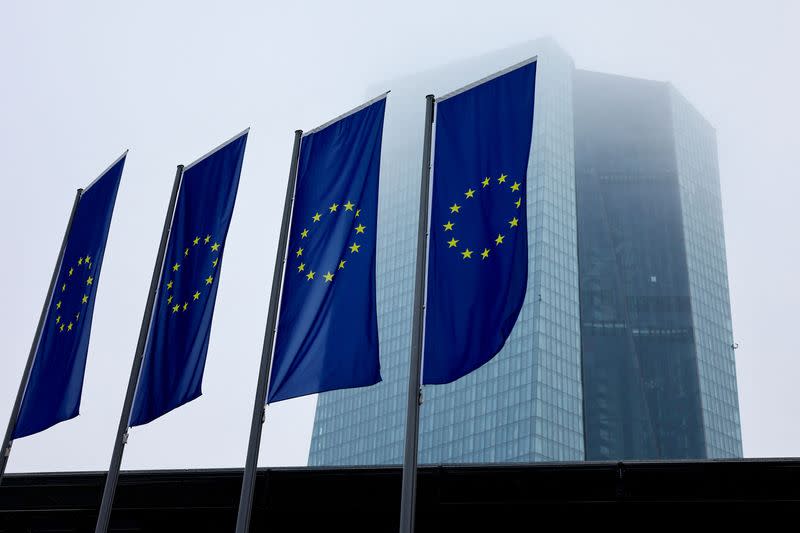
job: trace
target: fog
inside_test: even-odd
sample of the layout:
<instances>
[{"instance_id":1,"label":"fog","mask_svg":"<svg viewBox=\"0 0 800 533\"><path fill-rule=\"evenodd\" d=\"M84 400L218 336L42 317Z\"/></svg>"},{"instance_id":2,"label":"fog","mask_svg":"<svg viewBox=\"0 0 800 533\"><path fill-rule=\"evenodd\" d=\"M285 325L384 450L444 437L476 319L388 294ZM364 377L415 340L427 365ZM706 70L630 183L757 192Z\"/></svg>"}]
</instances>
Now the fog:
<instances>
[{"instance_id":1,"label":"fog","mask_svg":"<svg viewBox=\"0 0 800 533\"><path fill-rule=\"evenodd\" d=\"M367 99L367 90L383 82L545 36L553 37L574 59L577 68L671 82L717 129L721 178L744 450L746 457L800 456L800 426L796 422L800 350L795 339L799 246L796 202L800 195L796 158L800 150L800 75L796 72L800 3L772 2L399 2L388 8L377 2L22 2L4 2L0 15L0 165L3 185L0 332L5 343L0 358L0 425L6 426L76 189L87 184L125 149L130 149L113 220L98 292L80 417L15 443L8 471L106 470L127 382L175 166L190 162L249 125L251 130L220 283L202 397L148 425L130 431L123 469L243 466L278 231L294 129L311 129ZM305 465L317 399L308 397L269 406L259 465Z\"/></svg>"}]
</instances>

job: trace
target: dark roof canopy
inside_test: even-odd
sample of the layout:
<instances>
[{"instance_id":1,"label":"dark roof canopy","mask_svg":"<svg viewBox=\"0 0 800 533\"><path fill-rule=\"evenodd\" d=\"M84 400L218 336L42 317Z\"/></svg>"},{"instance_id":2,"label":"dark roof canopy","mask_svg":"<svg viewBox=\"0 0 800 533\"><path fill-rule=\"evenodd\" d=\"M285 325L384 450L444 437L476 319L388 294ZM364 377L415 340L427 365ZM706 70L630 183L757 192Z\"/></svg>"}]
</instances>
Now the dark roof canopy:
<instances>
[{"instance_id":1,"label":"dark roof canopy","mask_svg":"<svg viewBox=\"0 0 800 533\"><path fill-rule=\"evenodd\" d=\"M732 461L597 463L445 466L422 466L418 488L417 531L482 531L553 530L545 524L562 523L560 530L579 519L619 529L649 530L663 523L694 525L697 520L735 525L739 517L752 516L761 521L795 520L800 506L800 460L740 460ZM259 470L254 505L252 531L345 531L396 532L399 516L401 471L399 467L367 467L359 468L279 468ZM241 469L219 470L141 471L122 473L112 518L111 531L233 531L242 475ZM0 487L0 531L92 531L103 489L104 473L8 474Z\"/></svg>"}]
</instances>

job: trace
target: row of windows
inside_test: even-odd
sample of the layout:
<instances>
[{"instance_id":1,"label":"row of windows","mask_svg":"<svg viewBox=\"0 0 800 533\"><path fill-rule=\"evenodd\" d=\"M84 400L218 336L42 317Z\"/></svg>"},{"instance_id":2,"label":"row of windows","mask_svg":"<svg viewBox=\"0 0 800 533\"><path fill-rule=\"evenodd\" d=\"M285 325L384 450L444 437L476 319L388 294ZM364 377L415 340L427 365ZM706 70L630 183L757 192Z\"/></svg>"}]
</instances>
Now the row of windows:
<instances>
[{"instance_id":1,"label":"row of windows","mask_svg":"<svg viewBox=\"0 0 800 533\"><path fill-rule=\"evenodd\" d=\"M512 460L520 457L557 460L582 459L580 368L573 162L571 93L553 89L569 83L570 66L564 57L539 71L533 153L528 182L529 244L533 256L528 295L518 323L504 350L490 363L454 384L424 388L420 458L435 457L437 461L480 460ZM398 131L384 139L381 194L391 190L392 201L383 199L379 216L391 222L378 231L385 231L378 257L378 303L384 383L372 390L337 396L321 395L318 405L318 429L313 440L311 463L362 464L398 459L402 448L402 433L386 425L386 419L396 420L402 428L407 373L410 295L413 290L413 259L415 248L419 171L416 164L403 164L403 160L417 161L419 147L408 148ZM387 124L405 124L417 130L422 118L416 110L403 117L389 117L391 110L387 108ZM361 438L356 426L367 428L369 437ZM538 428L535 439L527 435L533 426ZM548 76L547 69L557 68L559 73ZM466 435L467 428L475 429L476 435ZM446 434L458 434L458 439L445 438Z\"/></svg>"},{"instance_id":2,"label":"row of windows","mask_svg":"<svg viewBox=\"0 0 800 533\"><path fill-rule=\"evenodd\" d=\"M681 188L690 288L693 299L693 311L697 340L697 351L707 448L710 457L742 456L741 433L738 412L734 354L730 345L732 341L723 225L716 155L716 141L713 130L697 112L679 95L673 91L672 113L676 131L676 150Z\"/></svg>"},{"instance_id":3,"label":"row of windows","mask_svg":"<svg viewBox=\"0 0 800 533\"><path fill-rule=\"evenodd\" d=\"M491 362L458 383L450 390L443 387L431 393L423 408L423 428L445 428L454 423L459 427L472 412L486 412L483 422L476 416L475 424L496 428L478 439L492 439L492 433L513 435L514 429L503 429L506 422L517 421L518 431L525 427L530 429L537 390L543 377L540 368L542 361L555 358L545 352L565 351L561 343L554 338L535 334L536 318L548 311L553 315L556 308L573 311L572 321L577 323L577 277L564 275L571 270L576 274L574 235L574 217L569 216L570 211L574 212L574 192L554 184L560 180L569 181L572 166L571 153L564 150L542 150L542 143L550 145L551 132L543 129L543 121L535 122L534 157L529 170L529 211L532 217L529 226L529 248L532 253L532 277L529 281L528 296L516 328L503 351ZM441 461L456 460L464 454L464 442L474 442L472 437L448 440L442 432L430 440L442 439L441 447L423 438L421 442L421 456ZM520 445L526 454L531 454L532 441L511 438L512 442L489 445L478 440L479 446L488 446L470 456L484 460L510 460L520 454ZM471 389L475 384L478 398L485 392L484 398L471 403L447 405L438 410L438 400L449 403L448 397L464 401L458 393L463 386ZM579 390L579 370L576 365L571 376L566 373L560 376L548 373L543 379L560 381L563 389ZM552 454L579 459L582 454L579 432L575 443L563 441L561 453L553 450ZM580 427L580 400L578 396L571 404L572 427ZM543 269L557 274L560 279L546 278L551 291L542 295L548 302L541 301ZM553 109L539 91L537 106ZM571 348L571 359L578 360L578 345L576 341ZM573 342L573 336L566 337L562 329L556 335ZM549 420L548 427L559 427L557 421ZM571 129L571 121L558 125ZM561 311L558 316L569 318L569 313ZM561 296L553 294L554 290L565 291ZM525 387L513 388L517 383L524 383ZM557 241L556 245L548 244L548 240ZM561 417L569 416L565 408ZM552 431L568 432L566 428ZM534 317L532 324L526 317ZM571 292L573 298L564 297ZM517 369L528 369L523 373Z\"/></svg>"}]
</instances>

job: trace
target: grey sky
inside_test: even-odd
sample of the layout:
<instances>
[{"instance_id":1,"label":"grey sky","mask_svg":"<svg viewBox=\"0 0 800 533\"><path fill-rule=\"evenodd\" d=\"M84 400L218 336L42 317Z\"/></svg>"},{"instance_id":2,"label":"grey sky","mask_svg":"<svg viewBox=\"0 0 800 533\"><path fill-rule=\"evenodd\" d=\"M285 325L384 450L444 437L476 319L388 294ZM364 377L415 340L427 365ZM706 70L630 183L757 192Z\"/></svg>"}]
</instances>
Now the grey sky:
<instances>
[{"instance_id":1,"label":"grey sky","mask_svg":"<svg viewBox=\"0 0 800 533\"><path fill-rule=\"evenodd\" d=\"M793 2L494 2L403 1L386 8L379 2L5 2L0 10L0 165L6 206L0 211L2 235L0 330L4 343L0 363L0 425L5 428L76 187L87 184L126 148L131 149L121 185L98 293L80 418L16 442L8 471L107 469L175 166L187 163L247 126L252 127L235 211L227 243L203 389L205 396L130 434L123 469L243 466L293 130L312 128L365 100L366 88L387 80L546 35L553 36L581 68L672 82L717 128L732 305L745 456L800 456L800 426L796 422L800 348L795 339L800 251L797 229L800 76L796 68L800 4ZM306 461L315 406L314 397L278 403L268 409L260 465L303 465Z\"/></svg>"}]
</instances>

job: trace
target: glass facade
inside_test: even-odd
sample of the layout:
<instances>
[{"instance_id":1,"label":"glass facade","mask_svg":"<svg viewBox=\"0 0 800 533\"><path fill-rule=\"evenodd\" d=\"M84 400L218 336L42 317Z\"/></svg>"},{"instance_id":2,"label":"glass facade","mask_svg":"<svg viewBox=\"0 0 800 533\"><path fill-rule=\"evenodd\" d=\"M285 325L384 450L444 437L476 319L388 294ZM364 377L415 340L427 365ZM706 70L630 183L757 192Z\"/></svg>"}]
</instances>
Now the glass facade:
<instances>
[{"instance_id":1,"label":"glass facade","mask_svg":"<svg viewBox=\"0 0 800 533\"><path fill-rule=\"evenodd\" d=\"M670 87L671 116L675 139L675 152L682 207L689 281L706 445L706 453L709 458L743 457L728 282L716 136L714 129L685 98Z\"/></svg>"},{"instance_id":2,"label":"glass facade","mask_svg":"<svg viewBox=\"0 0 800 533\"><path fill-rule=\"evenodd\" d=\"M514 329L502 351L491 361L474 372L451 384L425 387L425 403L421 406L420 462L432 463L453 462L566 461L583 459L580 371L580 346L572 117L571 86L573 66L569 58L554 47L541 46L538 56L534 127L527 185L529 232L529 278L526 298Z\"/></svg>"},{"instance_id":3,"label":"glass facade","mask_svg":"<svg viewBox=\"0 0 800 533\"><path fill-rule=\"evenodd\" d=\"M497 461L582 460L583 454L578 291L571 86L573 66L571 59L550 40L544 40L390 83L382 158L377 267L378 305L383 382L370 388L326 393L319 396L309 459L309 465L393 464L402 462L419 202L425 93L444 94L534 55L538 57L534 131L528 175L529 277L527 296L516 327L501 353L481 369L451 384L425 387L421 411L420 462L488 462Z\"/></svg>"},{"instance_id":4,"label":"glass facade","mask_svg":"<svg viewBox=\"0 0 800 533\"><path fill-rule=\"evenodd\" d=\"M534 132L528 175L529 275L527 296L517 323L503 350L487 365L450 385L425 386L421 410L420 463L567 461L604 458L689 457L712 456L741 455L733 355L716 344L731 335L719 190L713 135L698 114L667 85L609 76L610 80L640 82L635 90L607 82L604 99L592 101L588 81L598 75L576 71L570 58L550 40L542 40L395 81L372 90L368 96L392 89L387 105L381 170L377 263L377 296L383 382L368 388L328 392L319 396L308 465L351 465L398 464L402 459L410 345L425 93L444 94L536 54L538 58ZM708 193L687 209L684 197L700 186ZM627 90L638 95L638 109L627 108ZM717 211L708 212L707 203L716 201ZM711 146L698 148L698 135Z\"/></svg>"},{"instance_id":5,"label":"glass facade","mask_svg":"<svg viewBox=\"0 0 800 533\"><path fill-rule=\"evenodd\" d=\"M670 459L706 457L688 272L682 222L681 201L670 118L670 102L667 84L576 70L574 81L576 186L577 190L586 458L590 460L627 459Z\"/></svg>"}]
</instances>

